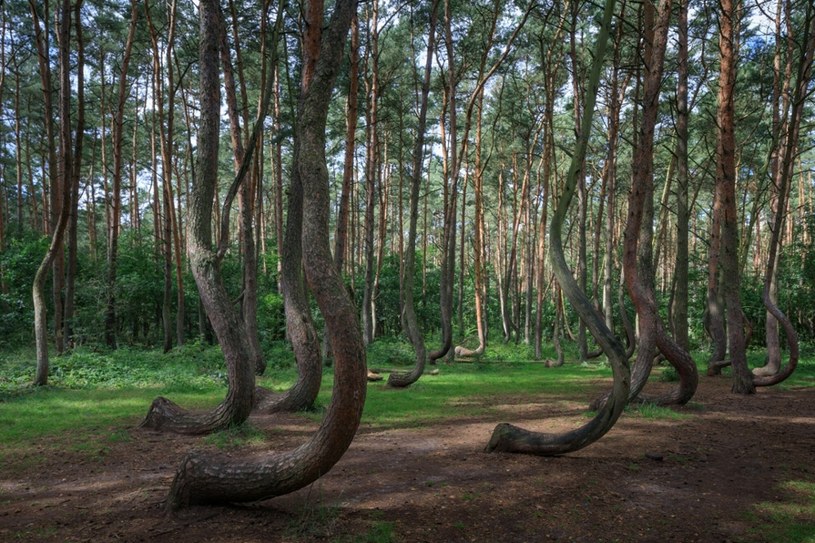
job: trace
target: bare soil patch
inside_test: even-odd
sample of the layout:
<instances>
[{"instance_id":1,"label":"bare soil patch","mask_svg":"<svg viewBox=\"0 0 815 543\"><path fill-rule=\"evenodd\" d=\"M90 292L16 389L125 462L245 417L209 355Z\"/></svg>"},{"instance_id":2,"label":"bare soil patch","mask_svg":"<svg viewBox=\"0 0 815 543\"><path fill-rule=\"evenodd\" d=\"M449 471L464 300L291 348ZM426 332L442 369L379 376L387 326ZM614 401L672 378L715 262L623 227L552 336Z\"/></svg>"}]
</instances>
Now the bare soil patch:
<instances>
[{"instance_id":1,"label":"bare soil patch","mask_svg":"<svg viewBox=\"0 0 815 543\"><path fill-rule=\"evenodd\" d=\"M120 437L97 450L76 450L69 435L60 438L61 453L44 459L38 451L51 451L52 442L34 443L28 453L9 458L0 473L0 541L86 542L304 542L308 541L489 542L563 541L582 542L759 542L765 539L757 527L772 520L757 505L791 503L800 498L782 485L789 481L815 482L815 388L761 390L753 397L731 395L727 378L704 378L692 404L676 410L689 416L681 420L651 419L626 413L606 438L582 451L559 458L482 453L497 420L462 419L410 429L382 430L363 425L353 445L333 470L312 486L289 495L254 504L217 507L195 507L167 517L162 502L180 459L192 448L214 447L202 439L161 434L132 428L102 430ZM578 402L532 395L507 402L504 420L544 431L559 431L586 421L581 413L590 398L589 394ZM306 440L316 424L297 415L253 417L252 424L265 432L276 449L285 449ZM252 454L257 448L230 450L233 455Z\"/></svg>"}]
</instances>

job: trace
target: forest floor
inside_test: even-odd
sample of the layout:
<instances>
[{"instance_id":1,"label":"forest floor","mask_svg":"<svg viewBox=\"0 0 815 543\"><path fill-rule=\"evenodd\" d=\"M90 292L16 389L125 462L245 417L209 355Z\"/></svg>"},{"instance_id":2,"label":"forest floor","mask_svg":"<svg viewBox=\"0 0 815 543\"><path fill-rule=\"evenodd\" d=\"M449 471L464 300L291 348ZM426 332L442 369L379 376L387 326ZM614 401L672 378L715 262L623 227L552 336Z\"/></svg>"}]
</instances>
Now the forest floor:
<instances>
[{"instance_id":1,"label":"forest floor","mask_svg":"<svg viewBox=\"0 0 815 543\"><path fill-rule=\"evenodd\" d=\"M111 436L103 447L90 450L73 442L71 434L60 437L58 456L43 458L43 451L53 451L54 438L32 443L26 451L4 456L5 464L0 471L0 541L87 542L127 541L166 542L518 542L559 541L582 542L710 542L815 541L815 388L765 389L750 397L731 395L729 378L703 378L694 400L671 416L626 412L607 436L579 452L556 458L482 453L497 420L450 419L417 427L382 430L363 424L353 445L331 472L309 487L289 495L254 504L217 507L193 507L168 517L162 503L181 457L192 448L217 448L217 444L201 438L166 435L134 428L99 428ZM588 420L582 411L591 394L609 385L597 382L582 398L558 396L495 397L485 401L502 406L505 420L543 431L565 430ZM226 450L240 457L272 446L281 450L305 441L318 424L300 415L252 416L252 426L262 431L267 442ZM651 389L670 385L656 382Z\"/></svg>"}]
</instances>

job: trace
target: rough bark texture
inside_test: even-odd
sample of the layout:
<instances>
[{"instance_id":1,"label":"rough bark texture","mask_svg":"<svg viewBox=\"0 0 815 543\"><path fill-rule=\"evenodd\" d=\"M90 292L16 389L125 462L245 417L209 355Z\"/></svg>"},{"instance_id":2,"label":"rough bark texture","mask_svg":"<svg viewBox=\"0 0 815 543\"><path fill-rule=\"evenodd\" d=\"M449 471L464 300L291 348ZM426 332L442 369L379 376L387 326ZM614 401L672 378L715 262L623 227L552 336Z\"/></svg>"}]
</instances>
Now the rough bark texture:
<instances>
[{"instance_id":1,"label":"rough bark texture","mask_svg":"<svg viewBox=\"0 0 815 543\"><path fill-rule=\"evenodd\" d=\"M717 124L719 131L717 146L717 172L716 179L717 205L721 206L721 238L720 255L721 273L727 279L722 283L730 352L731 365L733 369L733 393L749 394L755 391L747 364L744 328L744 316L741 308L740 291L740 277L738 265L738 234L739 222L736 195L735 130L734 91L736 81L738 18L737 0L721 0L720 7L719 26L720 74L717 109Z\"/></svg>"},{"instance_id":2,"label":"rough bark texture","mask_svg":"<svg viewBox=\"0 0 815 543\"><path fill-rule=\"evenodd\" d=\"M77 110L76 133L72 160L70 213L68 239L68 262L66 271L65 288L64 318L63 323L65 340L68 348L72 348L74 341L74 322L76 283L78 268L78 217L79 183L82 161L85 125L85 52L81 18L82 0L80 0L73 6L74 16L74 22L77 46L77 75L76 92ZM0 250L3 245L0 241Z\"/></svg>"},{"instance_id":3,"label":"rough bark texture","mask_svg":"<svg viewBox=\"0 0 815 543\"><path fill-rule=\"evenodd\" d=\"M280 288L284 301L284 310L286 318L287 334L295 356L298 370L298 378L294 386L282 395L273 394L267 391L259 391L257 410L265 412L302 410L312 408L320 388L322 373L322 359L319 340L311 315L311 310L303 277L303 216L304 196L300 168L295 168L292 172L289 188L286 220L280 252L281 256ZM293 151L295 163L299 163L300 141L295 137ZM311 5L315 12L311 17L311 22L317 17L322 18L322 6ZM318 51L306 50L307 65L313 64L309 59L318 55ZM302 84L305 90L311 82L304 77L313 77L313 69L304 76ZM309 38L308 43L319 46L319 40ZM277 26L279 30L282 19L278 18Z\"/></svg>"},{"instance_id":4,"label":"rough bark texture","mask_svg":"<svg viewBox=\"0 0 815 543\"><path fill-rule=\"evenodd\" d=\"M698 384L698 375L695 364L688 353L667 334L658 311L654 292L650 234L653 217L653 167L654 133L658 112L658 106L671 7L671 0L663 0L660 4L653 28L646 21L646 77L644 83L642 114L633 164L632 187L629 197L628 216L625 232L624 257L625 281L639 317L639 348L632 378L632 397L637 395L644 386L650 372L654 354L652 350L655 345L677 370L680 380L678 387L666 396L655 399L656 403L687 403L693 395ZM645 8L646 15L654 9L649 3Z\"/></svg>"},{"instance_id":5,"label":"rough bark texture","mask_svg":"<svg viewBox=\"0 0 815 543\"><path fill-rule=\"evenodd\" d=\"M190 266L204 307L223 351L227 367L228 391L225 399L212 411L205 413L190 413L164 398L156 398L141 425L148 428L191 434L207 433L241 423L248 417L254 402L254 368L250 361L246 347L242 323L223 284L219 267L220 261L212 246L212 213L214 194L217 188L218 170L220 83L218 64L218 4L212 0L200 3L200 95L201 108L196 163L196 181L190 196L189 215L190 234L188 244Z\"/></svg>"},{"instance_id":6,"label":"rough bark texture","mask_svg":"<svg viewBox=\"0 0 815 543\"><path fill-rule=\"evenodd\" d=\"M333 263L329 246L328 223L328 174L325 161L325 126L328 104L343 50L336 45L345 41L354 5L353 0L339 0L330 24L322 40L319 61L315 66L313 79L301 98L296 133L301 147L296 166L305 190L312 196L305 202L303 225L303 254L307 279L326 321L336 362L334 393L324 420L311 440L290 452L237 461L209 456L201 453L192 453L183 460L172 486L167 503L170 510L196 503L254 501L290 492L309 484L328 471L347 449L357 429L364 403L366 382L365 353L354 306Z\"/></svg>"},{"instance_id":7,"label":"rough bark texture","mask_svg":"<svg viewBox=\"0 0 815 543\"><path fill-rule=\"evenodd\" d=\"M597 35L590 76L587 86L581 129L562 196L555 211L550 228L550 256L557 279L571 303L610 360L614 377L613 393L609 400L588 423L575 430L562 434L546 434L529 431L507 423L498 424L494 431L486 450L546 455L557 455L580 449L592 443L607 433L619 417L627 401L629 390L629 369L623 346L610 330L606 327L602 317L587 296L579 287L566 264L562 241L562 228L568 207L575 191L579 170L583 163L587 147L602 63L607 42L615 1L608 0L605 5L602 24Z\"/></svg>"},{"instance_id":8,"label":"rough bark texture","mask_svg":"<svg viewBox=\"0 0 815 543\"><path fill-rule=\"evenodd\" d=\"M222 13L219 9L219 35L221 62L223 70L233 156L233 163L236 176L235 183L240 184L238 191L239 205L239 237L243 259L243 280L241 302L241 309L246 345L251 362L257 374L262 374L265 370L266 365L260 344L257 317L257 260L254 239L254 180L251 175L247 175L255 147L250 144L245 148L242 134L241 119L237 97L237 84L230 50L226 34L226 24ZM221 217L228 219L230 211L226 203ZM249 107L245 99L243 112ZM221 228L223 237L228 228ZM242 71L238 63L238 74ZM236 51L238 60L241 55Z\"/></svg>"}]
</instances>

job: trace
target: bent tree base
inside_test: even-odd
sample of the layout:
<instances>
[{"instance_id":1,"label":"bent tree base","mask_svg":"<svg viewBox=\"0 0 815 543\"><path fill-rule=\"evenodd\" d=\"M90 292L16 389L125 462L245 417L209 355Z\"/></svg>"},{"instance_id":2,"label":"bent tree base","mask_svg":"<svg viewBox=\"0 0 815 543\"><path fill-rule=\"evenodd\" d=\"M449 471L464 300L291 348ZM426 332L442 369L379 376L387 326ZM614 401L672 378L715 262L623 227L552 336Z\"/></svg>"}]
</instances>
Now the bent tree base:
<instances>
[{"instance_id":1,"label":"bent tree base","mask_svg":"<svg viewBox=\"0 0 815 543\"><path fill-rule=\"evenodd\" d=\"M296 154L295 169L309 198L304 204L302 231L303 264L307 281L324 319L335 360L333 395L322 423L310 440L291 451L267 453L255 458L234 459L210 453L194 452L187 455L178 469L167 499L167 507L170 511L193 504L245 502L270 498L304 487L329 471L342 456L352 441L360 421L366 393L366 357L355 309L332 258L328 240L328 174L325 161L325 126L331 94L342 56L342 48L335 45L344 43L356 4L354 0L339 0L319 42L319 55L310 47L304 49L306 65L317 58L311 79L301 96L296 125L295 146L300 151ZM322 13L310 11L306 15L312 30L321 26L313 24L315 16L322 18ZM201 1L201 12L218 8L211 0Z\"/></svg>"},{"instance_id":2,"label":"bent tree base","mask_svg":"<svg viewBox=\"0 0 815 543\"><path fill-rule=\"evenodd\" d=\"M570 202L575 192L578 172L582 167L586 153L603 59L615 4L615 0L606 0L603 21L597 36L590 77L588 82L581 130L563 191L551 222L549 254L557 280L573 307L608 357L612 367L614 381L612 395L593 419L579 428L562 434L548 434L529 431L507 423L497 425L486 448L487 452L510 452L543 455L559 455L580 449L599 439L611 429L625 407L628 398L630 373L623 346L606 325L602 316L576 282L566 262L562 242L562 228Z\"/></svg>"}]
</instances>

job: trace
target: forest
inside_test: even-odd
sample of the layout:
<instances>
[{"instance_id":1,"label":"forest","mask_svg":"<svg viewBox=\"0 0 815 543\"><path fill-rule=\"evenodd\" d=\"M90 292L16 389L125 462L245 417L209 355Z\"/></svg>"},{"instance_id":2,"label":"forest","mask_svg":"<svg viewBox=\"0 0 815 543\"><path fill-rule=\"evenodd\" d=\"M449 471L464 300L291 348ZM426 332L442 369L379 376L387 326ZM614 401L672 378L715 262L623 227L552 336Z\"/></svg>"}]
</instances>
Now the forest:
<instances>
[{"instance_id":1,"label":"forest","mask_svg":"<svg viewBox=\"0 0 815 543\"><path fill-rule=\"evenodd\" d=\"M810 0L424 0L261 0L138 1L0 2L0 466L0 538L36 541L124 540L303 541L815 541L815 480L810 465L815 387L815 129L815 6ZM83 500L98 500L92 523L83 526Z\"/></svg>"}]
</instances>

